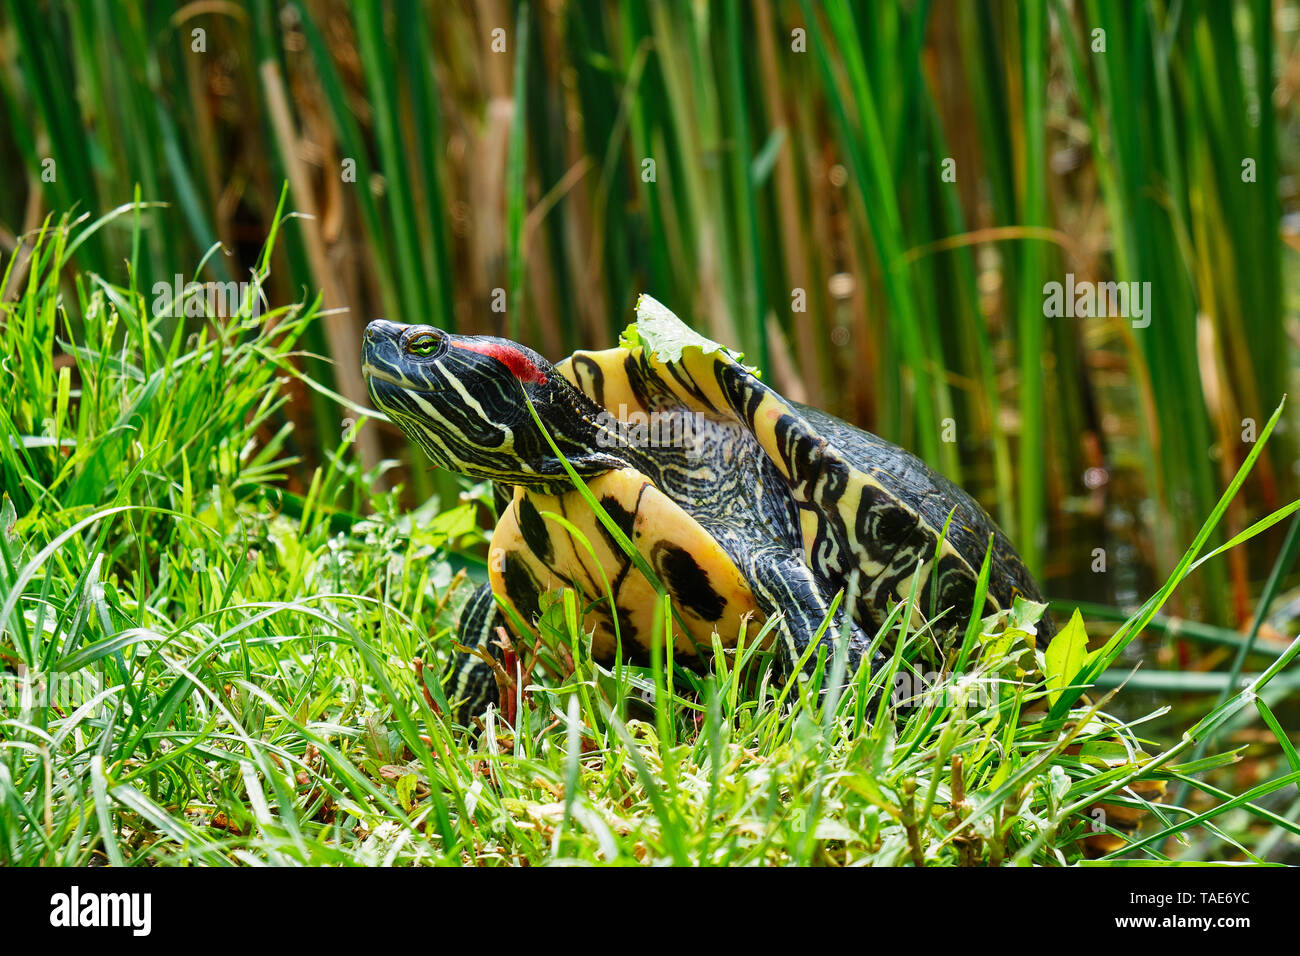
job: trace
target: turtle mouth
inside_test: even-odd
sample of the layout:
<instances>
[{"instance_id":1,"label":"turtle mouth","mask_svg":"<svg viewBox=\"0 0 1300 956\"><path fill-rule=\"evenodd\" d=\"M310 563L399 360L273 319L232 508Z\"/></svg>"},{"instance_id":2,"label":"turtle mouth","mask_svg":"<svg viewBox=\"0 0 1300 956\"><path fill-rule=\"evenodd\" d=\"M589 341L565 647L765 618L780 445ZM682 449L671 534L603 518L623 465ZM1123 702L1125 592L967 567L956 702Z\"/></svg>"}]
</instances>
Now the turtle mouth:
<instances>
[{"instance_id":1,"label":"turtle mouth","mask_svg":"<svg viewBox=\"0 0 1300 956\"><path fill-rule=\"evenodd\" d=\"M366 380L373 395L376 389L375 385L381 383L391 390L424 394L431 394L442 391L444 387L431 387L416 385L408 380L404 380L367 361L362 363L362 375Z\"/></svg>"}]
</instances>

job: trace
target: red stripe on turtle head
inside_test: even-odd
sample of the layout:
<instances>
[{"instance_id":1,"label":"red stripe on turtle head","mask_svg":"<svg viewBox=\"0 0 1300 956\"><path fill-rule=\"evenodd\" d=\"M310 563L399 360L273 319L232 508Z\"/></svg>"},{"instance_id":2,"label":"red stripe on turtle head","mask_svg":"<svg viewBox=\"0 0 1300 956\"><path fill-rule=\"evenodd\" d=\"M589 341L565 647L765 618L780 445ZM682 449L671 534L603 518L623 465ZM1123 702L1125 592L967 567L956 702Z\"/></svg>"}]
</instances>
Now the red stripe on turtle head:
<instances>
[{"instance_id":1,"label":"red stripe on turtle head","mask_svg":"<svg viewBox=\"0 0 1300 956\"><path fill-rule=\"evenodd\" d=\"M514 376L522 382L540 384L546 384L547 376L521 351L504 344L487 342L452 342L457 347L476 352L496 359L505 364Z\"/></svg>"}]
</instances>

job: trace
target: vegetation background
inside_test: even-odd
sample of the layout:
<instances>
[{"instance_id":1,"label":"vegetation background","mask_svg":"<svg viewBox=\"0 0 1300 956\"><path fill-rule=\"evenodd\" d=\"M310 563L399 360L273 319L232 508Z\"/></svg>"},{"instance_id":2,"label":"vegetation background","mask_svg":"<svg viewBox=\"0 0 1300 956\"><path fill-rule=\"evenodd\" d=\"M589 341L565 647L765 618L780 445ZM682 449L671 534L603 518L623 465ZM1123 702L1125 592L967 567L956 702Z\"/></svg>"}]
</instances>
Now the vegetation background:
<instances>
[{"instance_id":1,"label":"vegetation background","mask_svg":"<svg viewBox=\"0 0 1300 956\"><path fill-rule=\"evenodd\" d=\"M74 3L8 0L0 13L0 246L10 304L52 265L64 323L92 322L94 280L59 277L66 266L154 301L157 283L247 281L264 266L271 309L311 305L281 352L283 397L262 414L253 392L208 397L248 412L232 430L274 451L272 477L306 524L314 506L346 522L375 507L417 508L473 525L476 513L451 508L461 484L428 471L394 428L360 419L359 330L374 316L514 337L551 357L612 344L646 290L708 335L742 349L785 394L826 408L907 447L979 496L1065 611L1082 602L1096 637L1163 583L1294 382L1300 327L1300 5L1290 0L819 3L805 2L331 2ZM1191 573L1139 646L1149 670L1131 685L1176 706L1170 727L1226 693L1246 651L1285 647L1287 621L1258 619L1290 580L1292 546L1281 524ZM1221 544L1296 496L1298 420L1293 402L1209 544ZM1044 283L1074 280L1150 283L1148 326L1120 316L1061 318L1044 314ZM63 261L30 239L50 215L101 215L140 198L147 203L85 232ZM1288 753L1273 733L1236 730L1252 757L1235 771L1244 786L1265 778ZM10 459L3 476L20 518L39 501ZM150 333L163 342L221 324L162 316ZM458 525L435 543L463 545L473 563L474 536ZM1290 727L1298 711L1290 690L1272 704ZM293 219L277 218L284 183Z\"/></svg>"}]
</instances>

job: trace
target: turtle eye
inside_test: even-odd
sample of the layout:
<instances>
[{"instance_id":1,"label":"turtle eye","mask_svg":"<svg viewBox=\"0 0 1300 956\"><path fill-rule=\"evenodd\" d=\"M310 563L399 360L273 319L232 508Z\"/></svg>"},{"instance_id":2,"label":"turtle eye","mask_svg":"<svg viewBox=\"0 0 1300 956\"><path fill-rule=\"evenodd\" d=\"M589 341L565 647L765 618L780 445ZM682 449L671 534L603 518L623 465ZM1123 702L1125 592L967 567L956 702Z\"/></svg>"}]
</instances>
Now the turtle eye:
<instances>
[{"instance_id":1,"label":"turtle eye","mask_svg":"<svg viewBox=\"0 0 1300 956\"><path fill-rule=\"evenodd\" d=\"M429 356L435 352L439 344L440 336L432 332L422 332L412 336L406 344L406 351L417 356Z\"/></svg>"}]
</instances>

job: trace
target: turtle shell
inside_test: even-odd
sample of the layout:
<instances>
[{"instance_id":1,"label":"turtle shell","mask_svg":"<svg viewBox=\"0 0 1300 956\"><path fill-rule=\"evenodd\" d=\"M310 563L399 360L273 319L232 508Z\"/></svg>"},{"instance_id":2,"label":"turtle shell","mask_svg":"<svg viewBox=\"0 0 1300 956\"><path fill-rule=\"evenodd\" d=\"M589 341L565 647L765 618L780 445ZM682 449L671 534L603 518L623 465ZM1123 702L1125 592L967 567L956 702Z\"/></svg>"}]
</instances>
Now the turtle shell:
<instances>
[{"instance_id":1,"label":"turtle shell","mask_svg":"<svg viewBox=\"0 0 1300 956\"><path fill-rule=\"evenodd\" d=\"M1017 597L1041 602L1041 594L1014 548L989 515L969 495L907 451L824 412L785 399L721 347L693 346L666 354L626 339L623 347L594 352L580 351L557 364L555 369L595 403L621 422L638 422L676 408L736 426L754 437L753 447L768 458L786 484L798 512L805 561L814 574L833 589L856 594L855 618L864 625L882 623L896 602L907 600L919 565L921 590L916 625L943 612L942 626L963 628L971 613L979 570L987 549L992 548L985 613L1010 608ZM1055 633L1049 615L1037 625L1040 643Z\"/></svg>"},{"instance_id":2,"label":"turtle shell","mask_svg":"<svg viewBox=\"0 0 1300 956\"><path fill-rule=\"evenodd\" d=\"M542 596L568 587L578 594L585 632L592 635L591 654L596 660L609 664L621 658L646 666L655 640L658 610L656 590L639 572L575 490L558 494L516 488L512 502L503 510L491 538L489 571L492 588L530 629L543 614ZM643 474L630 468L609 471L589 481L587 487L668 589L677 613L672 623L675 657L696 666L711 647L714 632L724 648L734 646L747 619L753 622L751 637L765 618L740 567L705 527Z\"/></svg>"}]
</instances>

